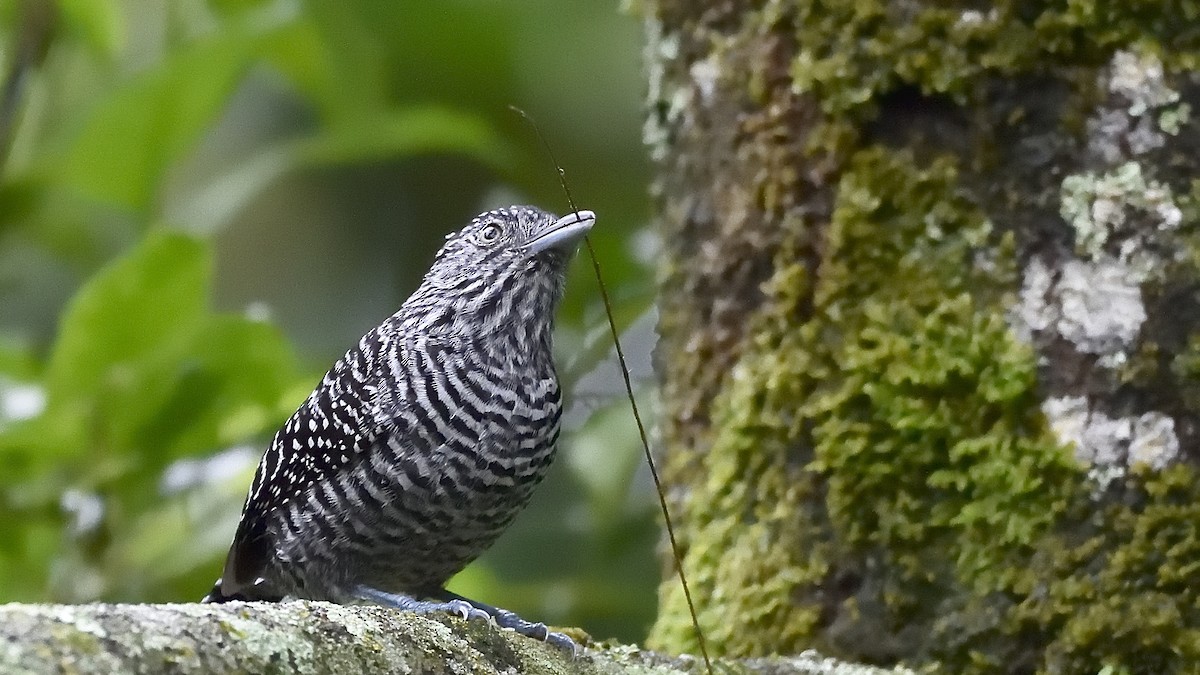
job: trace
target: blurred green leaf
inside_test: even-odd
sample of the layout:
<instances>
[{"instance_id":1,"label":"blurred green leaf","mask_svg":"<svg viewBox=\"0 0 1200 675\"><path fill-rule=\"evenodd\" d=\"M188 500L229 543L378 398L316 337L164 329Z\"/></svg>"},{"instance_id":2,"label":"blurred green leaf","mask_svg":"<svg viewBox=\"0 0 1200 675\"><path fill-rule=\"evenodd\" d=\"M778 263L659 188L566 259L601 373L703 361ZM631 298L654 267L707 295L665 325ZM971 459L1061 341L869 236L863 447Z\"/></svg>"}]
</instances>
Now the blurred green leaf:
<instances>
[{"instance_id":1,"label":"blurred green leaf","mask_svg":"<svg viewBox=\"0 0 1200 675\"><path fill-rule=\"evenodd\" d=\"M305 15L264 37L259 46L260 54L299 88L320 110L327 121L387 106L387 100L383 95L380 50L363 30L359 30L351 12L340 8L321 18Z\"/></svg>"},{"instance_id":2,"label":"blurred green leaf","mask_svg":"<svg viewBox=\"0 0 1200 675\"><path fill-rule=\"evenodd\" d=\"M400 102L435 102L460 108L508 116L507 104L513 102L519 79L519 3L508 3L444 0L437 2L346 2L342 0L305 0L305 7L317 23L325 41L338 50L334 58L340 70L357 69L347 74L355 83ZM523 9L547 19L551 15L528 6Z\"/></svg>"},{"instance_id":3,"label":"blurred green leaf","mask_svg":"<svg viewBox=\"0 0 1200 675\"><path fill-rule=\"evenodd\" d=\"M259 44L259 52L264 59L286 77L301 93L319 109L325 118L334 119L344 110L348 110L358 102L353 89L341 78L330 58L329 47L322 39L321 33L313 21L303 17L265 36Z\"/></svg>"},{"instance_id":4,"label":"blurred green leaf","mask_svg":"<svg viewBox=\"0 0 1200 675\"><path fill-rule=\"evenodd\" d=\"M569 388L600 366L616 368L616 358L612 335L603 303L597 299L587 307L587 330L579 344L574 345L569 358L563 364L560 375ZM645 288L631 288L616 295L610 288L613 318L624 349L627 338L626 331L637 322L650 320L655 310L653 305L654 297L652 290ZM595 286L594 278L589 280Z\"/></svg>"},{"instance_id":5,"label":"blurred green leaf","mask_svg":"<svg viewBox=\"0 0 1200 675\"><path fill-rule=\"evenodd\" d=\"M193 44L122 87L94 110L66 157L65 172L67 181L77 189L93 198L143 212L150 206L166 168L195 142L200 133L213 122L249 62L251 42L240 34L221 34Z\"/></svg>"},{"instance_id":6,"label":"blurred green leaf","mask_svg":"<svg viewBox=\"0 0 1200 675\"><path fill-rule=\"evenodd\" d=\"M58 6L65 23L82 35L89 45L107 57L111 57L120 51L125 41L125 29L124 20L117 0L58 0Z\"/></svg>"},{"instance_id":7,"label":"blurred green leaf","mask_svg":"<svg viewBox=\"0 0 1200 675\"><path fill-rule=\"evenodd\" d=\"M26 517L19 520L4 518L4 524L0 526L0 587L5 593L5 601L36 601L42 599L46 571L45 562L52 559L61 547L60 523L54 519L42 517Z\"/></svg>"},{"instance_id":8,"label":"blurred green leaf","mask_svg":"<svg viewBox=\"0 0 1200 675\"><path fill-rule=\"evenodd\" d=\"M153 233L134 251L102 270L80 290L65 312L49 363L47 381L52 401L84 395L96 395L102 388L125 388L139 379L140 364L162 352L176 350L202 317L205 309L211 262L208 247L202 242L179 233L162 230Z\"/></svg>"},{"instance_id":9,"label":"blurred green leaf","mask_svg":"<svg viewBox=\"0 0 1200 675\"><path fill-rule=\"evenodd\" d=\"M425 154L460 154L502 173L517 152L484 118L452 109L436 106L414 106L398 109L377 111L322 127L311 136L295 141L285 141L261 150L252 157L220 174L209 184L195 190L191 198L176 205L168 212L173 222L188 222L190 231L206 233L216 232L227 224L263 190L292 171L334 165L353 165L395 160Z\"/></svg>"},{"instance_id":10,"label":"blurred green leaf","mask_svg":"<svg viewBox=\"0 0 1200 675\"><path fill-rule=\"evenodd\" d=\"M300 147L300 155L306 161L317 164L358 163L424 153L443 152L462 153L494 168L501 168L515 153L482 117L439 106L413 106L394 110L387 110L340 121Z\"/></svg>"},{"instance_id":11,"label":"blurred green leaf","mask_svg":"<svg viewBox=\"0 0 1200 675\"><path fill-rule=\"evenodd\" d=\"M192 495L182 495L161 501L155 509L145 510L129 523L126 534L111 550L104 563L115 586L124 594L154 598L158 589L170 584L171 580L195 571L217 555L223 554L232 537L240 510L236 505L231 509L230 494L214 490L210 495L198 495L208 499L197 499ZM211 585L219 571L217 567L210 565L207 570L199 570L201 578ZM200 591L207 588L193 590L193 598L198 599ZM237 494L232 504L239 505L241 494ZM128 574L128 570L137 570L137 574Z\"/></svg>"},{"instance_id":12,"label":"blurred green leaf","mask_svg":"<svg viewBox=\"0 0 1200 675\"><path fill-rule=\"evenodd\" d=\"M213 10L219 14L228 15L232 14L235 15L245 11L255 9L261 7L266 4L270 0L208 0L208 4Z\"/></svg>"},{"instance_id":13,"label":"blurred green leaf","mask_svg":"<svg viewBox=\"0 0 1200 675\"><path fill-rule=\"evenodd\" d=\"M628 400L619 398L595 413L589 422L587 431L573 435L573 449L565 458L576 480L585 487L586 496L594 518L600 523L609 526L618 524L629 500L630 484L634 472L644 460L641 453L629 451L641 447L635 426L626 424L631 414Z\"/></svg>"},{"instance_id":14,"label":"blurred green leaf","mask_svg":"<svg viewBox=\"0 0 1200 675\"><path fill-rule=\"evenodd\" d=\"M66 471L52 472L61 466L64 456L78 456L87 438L86 418L77 407L49 409L44 415L6 427L0 434L0 486L4 487L4 498L10 508L19 509L35 508L55 503L60 493L69 483L71 477Z\"/></svg>"},{"instance_id":15,"label":"blurred green leaf","mask_svg":"<svg viewBox=\"0 0 1200 675\"><path fill-rule=\"evenodd\" d=\"M7 376L14 379L29 379L33 377L36 370L36 362L32 351L28 345L7 337L0 335L0 382ZM0 420L4 416L0 415Z\"/></svg>"},{"instance_id":16,"label":"blurred green leaf","mask_svg":"<svg viewBox=\"0 0 1200 675\"><path fill-rule=\"evenodd\" d=\"M281 405L280 394L294 380L296 368L291 349L276 327L231 316L217 316L197 331L179 363L173 365L174 385L136 432L138 446L157 449L156 464L163 464L173 458L211 451L272 430L294 407L294 400Z\"/></svg>"}]
</instances>

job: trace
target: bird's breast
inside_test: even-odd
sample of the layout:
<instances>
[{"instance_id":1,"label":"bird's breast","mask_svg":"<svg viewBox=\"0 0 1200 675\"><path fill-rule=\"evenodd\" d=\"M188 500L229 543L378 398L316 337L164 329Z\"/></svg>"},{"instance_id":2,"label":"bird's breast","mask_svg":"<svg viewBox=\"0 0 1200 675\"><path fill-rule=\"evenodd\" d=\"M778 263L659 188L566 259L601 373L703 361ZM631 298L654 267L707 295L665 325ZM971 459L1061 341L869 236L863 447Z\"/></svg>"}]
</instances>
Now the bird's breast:
<instances>
[{"instance_id":1,"label":"bird's breast","mask_svg":"<svg viewBox=\"0 0 1200 675\"><path fill-rule=\"evenodd\" d=\"M517 344L501 333L480 341L428 338L411 342L405 354L396 394L389 403L385 453L422 486L428 485L431 496L444 499L471 498L481 504L525 499L553 457L558 436L561 407L560 389L546 345Z\"/></svg>"}]
</instances>

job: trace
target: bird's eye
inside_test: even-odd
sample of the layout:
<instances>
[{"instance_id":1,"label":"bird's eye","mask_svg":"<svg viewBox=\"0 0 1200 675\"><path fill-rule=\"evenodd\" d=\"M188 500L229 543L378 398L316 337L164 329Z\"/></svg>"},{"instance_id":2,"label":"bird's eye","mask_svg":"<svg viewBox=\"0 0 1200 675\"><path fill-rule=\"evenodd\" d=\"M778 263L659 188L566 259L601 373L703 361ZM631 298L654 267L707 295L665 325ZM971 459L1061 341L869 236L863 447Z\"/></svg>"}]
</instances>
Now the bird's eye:
<instances>
[{"instance_id":1,"label":"bird's eye","mask_svg":"<svg viewBox=\"0 0 1200 675\"><path fill-rule=\"evenodd\" d=\"M480 231L478 236L481 242L486 243L493 243L499 239L503 232L502 226L496 222L488 222Z\"/></svg>"}]
</instances>

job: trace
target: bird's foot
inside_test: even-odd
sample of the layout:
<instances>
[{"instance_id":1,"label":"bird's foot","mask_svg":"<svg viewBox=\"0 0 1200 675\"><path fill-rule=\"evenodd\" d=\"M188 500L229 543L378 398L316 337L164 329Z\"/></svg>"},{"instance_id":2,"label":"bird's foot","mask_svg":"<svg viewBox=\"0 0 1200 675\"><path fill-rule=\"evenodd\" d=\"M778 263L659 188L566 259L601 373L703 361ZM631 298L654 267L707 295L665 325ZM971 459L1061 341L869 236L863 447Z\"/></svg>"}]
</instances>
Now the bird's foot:
<instances>
[{"instance_id":1,"label":"bird's foot","mask_svg":"<svg viewBox=\"0 0 1200 675\"><path fill-rule=\"evenodd\" d=\"M527 621L511 611L495 607L448 592L441 596L448 602L460 602L465 603L493 618L499 627L511 629L520 634L528 637L546 642L573 655L577 655L581 648L572 638L563 633L551 631L544 623Z\"/></svg>"},{"instance_id":2,"label":"bird's foot","mask_svg":"<svg viewBox=\"0 0 1200 675\"><path fill-rule=\"evenodd\" d=\"M441 612L453 614L467 620L481 619L486 620L490 619L491 615L461 598L453 598L442 601L422 601L406 595L391 593L359 585L355 590L355 595L360 599L369 601L379 605L408 611L423 615Z\"/></svg>"}]
</instances>

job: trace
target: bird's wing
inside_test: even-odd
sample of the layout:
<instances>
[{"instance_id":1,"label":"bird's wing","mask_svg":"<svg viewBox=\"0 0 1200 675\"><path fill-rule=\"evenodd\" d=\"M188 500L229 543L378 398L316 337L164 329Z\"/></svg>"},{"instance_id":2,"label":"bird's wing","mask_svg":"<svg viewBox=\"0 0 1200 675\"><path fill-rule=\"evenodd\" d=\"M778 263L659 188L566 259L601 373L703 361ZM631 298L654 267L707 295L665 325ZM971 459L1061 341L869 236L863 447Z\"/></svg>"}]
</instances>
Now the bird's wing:
<instances>
[{"instance_id":1,"label":"bird's wing","mask_svg":"<svg viewBox=\"0 0 1200 675\"><path fill-rule=\"evenodd\" d=\"M275 593L264 585L263 576L274 552L269 530L273 516L296 500L305 498L313 483L344 469L361 456L378 434L375 420L368 414L383 372L372 366L370 355L363 352L362 345L369 345L369 336L337 362L310 396L275 435L258 466L224 569L220 590L226 595L241 594L253 597Z\"/></svg>"}]
</instances>

